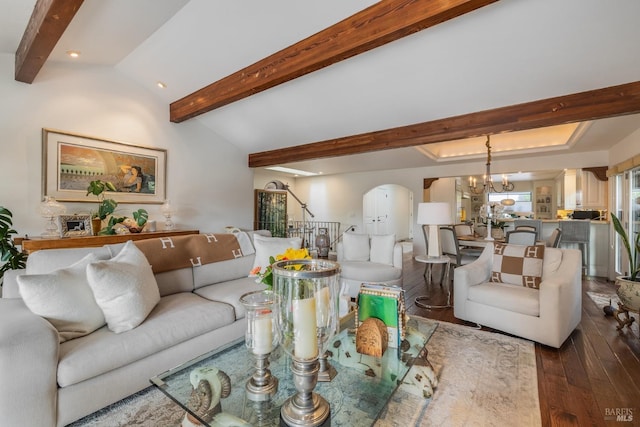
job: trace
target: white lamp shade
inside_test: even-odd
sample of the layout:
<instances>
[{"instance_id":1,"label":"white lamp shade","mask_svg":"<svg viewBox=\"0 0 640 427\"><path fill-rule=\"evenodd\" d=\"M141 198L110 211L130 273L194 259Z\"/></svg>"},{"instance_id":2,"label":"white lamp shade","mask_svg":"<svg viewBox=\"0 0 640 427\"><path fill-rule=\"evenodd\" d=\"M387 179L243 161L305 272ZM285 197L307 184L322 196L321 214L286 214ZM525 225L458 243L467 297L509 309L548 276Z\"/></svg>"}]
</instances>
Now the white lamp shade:
<instances>
[{"instance_id":1,"label":"white lamp shade","mask_svg":"<svg viewBox=\"0 0 640 427\"><path fill-rule=\"evenodd\" d=\"M429 202L427 203L421 203L418 205L417 224L438 225L451 224L451 208L449 203L441 202Z\"/></svg>"}]
</instances>

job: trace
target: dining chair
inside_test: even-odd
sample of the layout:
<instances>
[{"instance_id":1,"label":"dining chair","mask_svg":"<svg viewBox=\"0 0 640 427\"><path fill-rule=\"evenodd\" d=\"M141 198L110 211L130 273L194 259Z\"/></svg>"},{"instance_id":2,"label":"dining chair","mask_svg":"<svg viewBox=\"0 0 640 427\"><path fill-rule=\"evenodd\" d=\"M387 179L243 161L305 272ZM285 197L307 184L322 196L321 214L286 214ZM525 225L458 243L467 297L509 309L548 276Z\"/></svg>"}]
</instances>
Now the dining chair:
<instances>
[{"instance_id":1,"label":"dining chair","mask_svg":"<svg viewBox=\"0 0 640 427\"><path fill-rule=\"evenodd\" d=\"M506 235L506 243L512 244L523 245L534 245L536 242L537 233L535 231L518 229L518 230L509 231Z\"/></svg>"},{"instance_id":2,"label":"dining chair","mask_svg":"<svg viewBox=\"0 0 640 427\"><path fill-rule=\"evenodd\" d=\"M514 219L514 229L520 229L520 227L529 227L535 229L536 233L536 240L541 240L542 224L542 220L524 219Z\"/></svg>"},{"instance_id":3,"label":"dining chair","mask_svg":"<svg viewBox=\"0 0 640 427\"><path fill-rule=\"evenodd\" d=\"M552 231L551 235L547 238L545 242L545 246L549 247L553 247L555 248L559 247L559 244L562 232L559 228L557 228Z\"/></svg>"},{"instance_id":4,"label":"dining chair","mask_svg":"<svg viewBox=\"0 0 640 427\"><path fill-rule=\"evenodd\" d=\"M450 267L455 268L475 261L482 254L482 249L465 249L461 248L454 227L443 226L439 228L441 246L443 255L448 255L451 259ZM441 283L444 276L444 270L441 274Z\"/></svg>"},{"instance_id":5,"label":"dining chair","mask_svg":"<svg viewBox=\"0 0 640 427\"><path fill-rule=\"evenodd\" d=\"M456 224L453 226L455 230L457 236L472 236L473 234L473 229L471 225L463 223L459 223L461 224Z\"/></svg>"}]
</instances>

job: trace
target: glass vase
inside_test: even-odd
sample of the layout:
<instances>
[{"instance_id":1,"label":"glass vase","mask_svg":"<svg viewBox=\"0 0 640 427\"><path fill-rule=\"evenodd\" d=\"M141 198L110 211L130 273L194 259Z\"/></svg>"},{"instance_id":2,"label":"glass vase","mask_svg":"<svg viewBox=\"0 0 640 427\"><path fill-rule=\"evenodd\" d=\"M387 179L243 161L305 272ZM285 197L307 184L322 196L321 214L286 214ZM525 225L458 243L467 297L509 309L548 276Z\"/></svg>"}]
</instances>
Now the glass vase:
<instances>
[{"instance_id":1,"label":"glass vase","mask_svg":"<svg viewBox=\"0 0 640 427\"><path fill-rule=\"evenodd\" d=\"M336 332L338 321L338 287L340 267L336 262L317 259L279 261L273 264L274 288L279 307L277 311L278 338L283 350L292 358L292 372L297 393L286 401L281 408L281 421L290 426L320 426L330 415L330 406L323 397L313 392L318 380L318 374L320 369L319 356L324 353L329 342Z\"/></svg>"},{"instance_id":2,"label":"glass vase","mask_svg":"<svg viewBox=\"0 0 640 427\"><path fill-rule=\"evenodd\" d=\"M269 369L269 355L276 347L278 343L278 337L275 318L278 307L276 303L276 295L270 290L264 290L247 293L241 296L240 301L246 310L247 327L245 335L245 345L255 358L255 372L246 384L247 397L251 400L258 401L269 400L278 390L278 379L272 375Z\"/></svg>"}]
</instances>

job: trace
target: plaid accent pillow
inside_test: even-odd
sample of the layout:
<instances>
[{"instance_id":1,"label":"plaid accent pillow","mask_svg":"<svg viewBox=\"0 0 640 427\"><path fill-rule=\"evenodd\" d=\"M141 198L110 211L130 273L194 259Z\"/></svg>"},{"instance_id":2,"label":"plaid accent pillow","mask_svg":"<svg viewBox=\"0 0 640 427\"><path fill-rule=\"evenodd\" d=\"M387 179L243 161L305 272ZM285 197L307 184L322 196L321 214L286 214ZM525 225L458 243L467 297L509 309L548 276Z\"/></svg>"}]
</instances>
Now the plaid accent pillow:
<instances>
[{"instance_id":1,"label":"plaid accent pillow","mask_svg":"<svg viewBox=\"0 0 640 427\"><path fill-rule=\"evenodd\" d=\"M528 246L496 243L494 246L493 264L491 278L491 282L507 283L532 288L538 289L541 281L544 253L545 245L540 245Z\"/></svg>"}]
</instances>

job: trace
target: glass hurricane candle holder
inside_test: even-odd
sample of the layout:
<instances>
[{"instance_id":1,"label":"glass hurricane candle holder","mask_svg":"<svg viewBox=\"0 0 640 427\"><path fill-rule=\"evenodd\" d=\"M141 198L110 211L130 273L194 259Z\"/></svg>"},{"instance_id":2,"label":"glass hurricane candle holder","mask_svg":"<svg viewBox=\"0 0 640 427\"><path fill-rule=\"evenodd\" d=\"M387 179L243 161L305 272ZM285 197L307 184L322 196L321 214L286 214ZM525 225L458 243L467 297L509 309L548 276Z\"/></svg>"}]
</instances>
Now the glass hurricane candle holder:
<instances>
[{"instance_id":1,"label":"glass hurricane candle holder","mask_svg":"<svg viewBox=\"0 0 640 427\"><path fill-rule=\"evenodd\" d=\"M290 426L320 426L330 415L330 406L323 397L313 392L318 380L318 375L320 368L319 355L324 353L329 342L336 332L338 322L337 299L338 291L339 265L332 261L316 259L286 260L274 263L272 267L274 276L274 291L278 298L277 327L280 345L292 359L292 372L297 393L285 401L281 408L281 421Z\"/></svg>"},{"instance_id":2,"label":"glass hurricane candle holder","mask_svg":"<svg viewBox=\"0 0 640 427\"><path fill-rule=\"evenodd\" d=\"M250 400L257 401L269 400L277 391L278 385L278 379L272 375L269 369L269 355L276 347L278 343L275 314L277 310L276 298L273 292L269 290L248 293L241 296L240 301L246 310L247 326L245 337L246 346L255 358L255 371L251 378L247 381L246 386L247 395Z\"/></svg>"}]
</instances>

